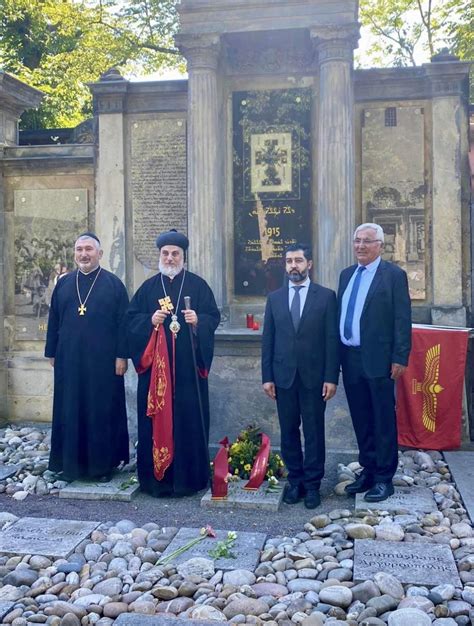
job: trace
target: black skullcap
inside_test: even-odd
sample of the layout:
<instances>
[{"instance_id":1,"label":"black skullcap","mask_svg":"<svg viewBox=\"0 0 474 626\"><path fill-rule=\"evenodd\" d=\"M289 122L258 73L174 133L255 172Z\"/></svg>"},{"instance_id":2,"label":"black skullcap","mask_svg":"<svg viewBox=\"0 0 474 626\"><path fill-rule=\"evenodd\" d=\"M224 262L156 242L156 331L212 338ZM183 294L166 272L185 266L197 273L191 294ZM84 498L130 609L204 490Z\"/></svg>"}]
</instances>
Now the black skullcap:
<instances>
[{"instance_id":1,"label":"black skullcap","mask_svg":"<svg viewBox=\"0 0 474 626\"><path fill-rule=\"evenodd\" d=\"M176 229L171 229L171 230L160 234L156 240L156 246L160 249L164 246L169 245L173 245L179 247L185 251L187 250L189 245L189 241L187 237L182 233L176 231Z\"/></svg>"},{"instance_id":2,"label":"black skullcap","mask_svg":"<svg viewBox=\"0 0 474 626\"><path fill-rule=\"evenodd\" d=\"M100 241L98 237L94 233L90 232L85 232L80 235L79 235L77 239L81 238L82 237L86 237L91 238L97 241L99 244L100 246Z\"/></svg>"}]
</instances>

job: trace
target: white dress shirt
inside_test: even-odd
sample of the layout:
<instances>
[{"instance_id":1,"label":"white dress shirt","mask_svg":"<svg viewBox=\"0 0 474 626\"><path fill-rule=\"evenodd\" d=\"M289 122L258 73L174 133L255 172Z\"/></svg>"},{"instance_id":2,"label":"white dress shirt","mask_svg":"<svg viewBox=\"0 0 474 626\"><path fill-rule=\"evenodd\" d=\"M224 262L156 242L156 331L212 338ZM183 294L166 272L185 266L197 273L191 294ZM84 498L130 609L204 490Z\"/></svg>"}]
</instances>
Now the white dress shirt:
<instances>
[{"instance_id":1,"label":"white dress shirt","mask_svg":"<svg viewBox=\"0 0 474 626\"><path fill-rule=\"evenodd\" d=\"M308 276L305 281L297 285L292 282L293 281L288 280L289 292L288 290L289 297L288 295L289 301L289 308L290 312L292 303L295 293L294 287L303 287L299 290L300 302L300 318L301 318L305 303L308 292L309 286L311 282Z\"/></svg>"}]
</instances>

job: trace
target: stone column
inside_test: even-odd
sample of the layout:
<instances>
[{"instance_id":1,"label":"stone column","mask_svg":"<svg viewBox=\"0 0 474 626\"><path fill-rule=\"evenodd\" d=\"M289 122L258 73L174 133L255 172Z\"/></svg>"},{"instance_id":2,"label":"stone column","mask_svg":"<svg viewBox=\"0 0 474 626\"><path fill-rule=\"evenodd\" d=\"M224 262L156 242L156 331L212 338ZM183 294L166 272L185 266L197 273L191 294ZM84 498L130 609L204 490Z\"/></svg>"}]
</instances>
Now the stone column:
<instances>
[{"instance_id":1,"label":"stone column","mask_svg":"<svg viewBox=\"0 0 474 626\"><path fill-rule=\"evenodd\" d=\"M433 182L432 203L432 246L433 302L431 314L433 324L452 326L466 326L466 303L467 298L463 297L463 280L467 284L469 279L468 258L463 263L463 246L469 248L469 239L468 232L463 232L463 227L468 231L468 195L466 184L468 179L467 164L468 147L467 142L468 132L467 91L468 63L456 62L456 58L440 54L433 59L433 63L424 65L431 82L432 102L432 178Z\"/></svg>"},{"instance_id":2,"label":"stone column","mask_svg":"<svg viewBox=\"0 0 474 626\"><path fill-rule=\"evenodd\" d=\"M7 411L7 374L6 351L4 332L4 303L5 295L4 291L5 279L5 220L4 205L3 184L3 171L1 161L3 154L3 148L0 148L0 420L5 420L8 418Z\"/></svg>"},{"instance_id":3,"label":"stone column","mask_svg":"<svg viewBox=\"0 0 474 626\"><path fill-rule=\"evenodd\" d=\"M187 159L188 229L190 244L188 263L189 269L203 277L210 285L214 292L218 306L223 306L223 212L219 200L222 196L223 181L219 161L219 141L223 141L219 129L219 118L217 72L220 48L220 39L218 35L178 35L175 40L181 52L187 60L188 74L188 114Z\"/></svg>"},{"instance_id":4,"label":"stone column","mask_svg":"<svg viewBox=\"0 0 474 626\"><path fill-rule=\"evenodd\" d=\"M125 236L126 224L125 161L124 114L124 101L129 83L114 68L101 76L100 82L89 85L94 96L94 110L98 120L98 144L96 168L96 207L95 230L100 239L104 252L101 265L118 276L122 281L126 282L126 240Z\"/></svg>"},{"instance_id":5,"label":"stone column","mask_svg":"<svg viewBox=\"0 0 474 626\"><path fill-rule=\"evenodd\" d=\"M313 161L317 170L315 178L317 182L317 267L318 279L323 285L336 289L340 271L353 262L352 239L355 222L355 179L353 83L352 79L353 51L359 36L357 23L345 26L324 26L311 29L311 35L317 50L319 66L319 91L318 106L313 108L313 128L318 129L317 154Z\"/></svg>"}]
</instances>

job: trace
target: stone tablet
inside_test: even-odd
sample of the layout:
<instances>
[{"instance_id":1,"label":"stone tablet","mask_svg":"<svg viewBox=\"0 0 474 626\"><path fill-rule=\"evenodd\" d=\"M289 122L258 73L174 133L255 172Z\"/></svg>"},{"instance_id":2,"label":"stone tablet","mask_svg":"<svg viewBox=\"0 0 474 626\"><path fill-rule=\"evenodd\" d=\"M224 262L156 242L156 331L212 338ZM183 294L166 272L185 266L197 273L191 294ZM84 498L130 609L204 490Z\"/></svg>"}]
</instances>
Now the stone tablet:
<instances>
[{"instance_id":1,"label":"stone tablet","mask_svg":"<svg viewBox=\"0 0 474 626\"><path fill-rule=\"evenodd\" d=\"M133 474L115 474L108 483L95 482L91 481L75 481L70 484L59 492L59 498L90 500L102 500L131 501L138 491L139 487L138 481L130 481L136 476Z\"/></svg>"},{"instance_id":2,"label":"stone tablet","mask_svg":"<svg viewBox=\"0 0 474 626\"><path fill-rule=\"evenodd\" d=\"M263 533L254 533L237 531L237 538L232 550L237 558L219 558L215 560L215 568L225 571L237 569L245 569L253 571L258 563L260 552L264 545L267 535ZM227 537L228 530L216 530L216 538L207 537L188 550L174 558L172 562L178 564L196 557L211 559L214 558L209 554L217 545L218 541L224 541ZM200 529L192 528L181 528L163 553L160 558L164 558L193 539L199 536Z\"/></svg>"},{"instance_id":3,"label":"stone tablet","mask_svg":"<svg viewBox=\"0 0 474 626\"><path fill-rule=\"evenodd\" d=\"M281 488L275 491L268 491L268 483L264 482L257 491L249 491L242 488L247 482L245 479L237 482L230 482L228 485L228 495L226 499L212 500L211 489L201 498L201 507L208 508L255 509L273 511L278 511L283 495L283 484L281 484Z\"/></svg>"},{"instance_id":4,"label":"stone tablet","mask_svg":"<svg viewBox=\"0 0 474 626\"><path fill-rule=\"evenodd\" d=\"M449 466L450 471L462 498L465 507L471 520L474 521L474 490L471 488L474 483L474 452L470 451L454 451L450 452L443 452L445 459Z\"/></svg>"},{"instance_id":5,"label":"stone tablet","mask_svg":"<svg viewBox=\"0 0 474 626\"><path fill-rule=\"evenodd\" d=\"M206 621L185 619L181 618L169 617L161 615L157 616L149 616L130 613L123 613L113 622L117 626L171 626L175 625L180 626L213 626L217 624L228 624L228 622Z\"/></svg>"},{"instance_id":6,"label":"stone tablet","mask_svg":"<svg viewBox=\"0 0 474 626\"><path fill-rule=\"evenodd\" d=\"M74 550L78 544L89 536L93 530L99 526L100 522L93 521L89 522L72 520L63 520L25 517L20 519L0 533L0 553L15 555L40 555L52 558L67 558Z\"/></svg>"},{"instance_id":7,"label":"stone tablet","mask_svg":"<svg viewBox=\"0 0 474 626\"><path fill-rule=\"evenodd\" d=\"M360 493L356 494L355 505L355 510L369 510L401 511L414 512L412 511L427 513L437 511L437 506L431 489L424 487L395 487L395 493L384 501L372 503L366 502L363 498L364 494Z\"/></svg>"},{"instance_id":8,"label":"stone tablet","mask_svg":"<svg viewBox=\"0 0 474 626\"><path fill-rule=\"evenodd\" d=\"M391 574L404 584L426 585L431 587L442 584L452 584L460 587L461 583L451 549L446 545L429 543L413 542L404 543L400 542L369 540L355 540L354 569L353 580L357 583L371 578L378 572L382 571Z\"/></svg>"},{"instance_id":9,"label":"stone tablet","mask_svg":"<svg viewBox=\"0 0 474 626\"><path fill-rule=\"evenodd\" d=\"M23 468L23 464L17 464L13 465L1 465L0 468L0 481L8 478L14 475Z\"/></svg>"}]
</instances>

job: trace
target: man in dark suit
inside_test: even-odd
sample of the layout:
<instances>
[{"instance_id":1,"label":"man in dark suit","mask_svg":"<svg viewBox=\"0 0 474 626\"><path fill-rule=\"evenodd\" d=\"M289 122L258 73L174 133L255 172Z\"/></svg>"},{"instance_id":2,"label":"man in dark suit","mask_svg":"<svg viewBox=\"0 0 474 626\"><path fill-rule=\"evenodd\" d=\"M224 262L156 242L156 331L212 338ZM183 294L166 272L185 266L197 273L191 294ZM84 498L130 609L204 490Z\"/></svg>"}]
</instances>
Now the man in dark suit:
<instances>
[{"instance_id":1,"label":"man in dark suit","mask_svg":"<svg viewBox=\"0 0 474 626\"><path fill-rule=\"evenodd\" d=\"M376 223L364 223L357 228L354 235L354 250L358 263L346 269L341 273L338 292L339 318L343 380L352 420L359 447L359 461L363 469L356 481L346 486L346 493L351 494L367 492L363 498L370 503L384 500L394 493L392 479L398 464L398 453L394 385L406 368L411 347L411 307L406 273L396 265L381 259L384 241L383 229Z\"/></svg>"},{"instance_id":2,"label":"man in dark suit","mask_svg":"<svg viewBox=\"0 0 474 626\"><path fill-rule=\"evenodd\" d=\"M270 398L276 400L281 432L281 445L282 455L288 471L288 484L283 499L286 504L295 504L304 497L305 506L311 510L320 504L319 486L324 473L325 451L324 415L326 403L335 393L339 375L339 364L336 297L334 292L310 281L308 274L312 266L311 249L303 244L294 244L287 248L285 256L286 273L288 280L283 287L271 293L267 300L262 341L262 371L263 389ZM304 457L301 444L300 428L302 422L305 444Z\"/></svg>"}]
</instances>

